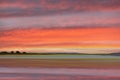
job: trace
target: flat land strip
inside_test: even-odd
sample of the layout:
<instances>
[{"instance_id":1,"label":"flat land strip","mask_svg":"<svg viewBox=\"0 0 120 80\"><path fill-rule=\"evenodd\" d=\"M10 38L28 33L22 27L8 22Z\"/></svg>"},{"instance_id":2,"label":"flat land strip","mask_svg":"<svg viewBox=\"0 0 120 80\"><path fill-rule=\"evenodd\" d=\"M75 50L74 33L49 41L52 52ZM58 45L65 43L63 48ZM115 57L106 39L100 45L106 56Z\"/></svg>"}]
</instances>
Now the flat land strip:
<instances>
[{"instance_id":1,"label":"flat land strip","mask_svg":"<svg viewBox=\"0 0 120 80\"><path fill-rule=\"evenodd\" d=\"M102 69L120 69L120 59L4 59L0 58L0 67L26 67L41 68L85 68L89 69L87 68Z\"/></svg>"}]
</instances>

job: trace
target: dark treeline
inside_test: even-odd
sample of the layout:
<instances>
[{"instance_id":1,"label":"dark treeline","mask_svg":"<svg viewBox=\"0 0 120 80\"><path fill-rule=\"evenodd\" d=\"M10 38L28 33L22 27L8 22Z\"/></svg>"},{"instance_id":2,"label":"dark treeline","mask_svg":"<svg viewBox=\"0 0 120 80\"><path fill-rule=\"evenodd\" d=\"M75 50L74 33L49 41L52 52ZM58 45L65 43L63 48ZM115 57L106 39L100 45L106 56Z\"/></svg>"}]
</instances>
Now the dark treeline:
<instances>
[{"instance_id":1,"label":"dark treeline","mask_svg":"<svg viewBox=\"0 0 120 80\"><path fill-rule=\"evenodd\" d=\"M15 54L18 54L23 55L21 54L32 55L60 55L58 54L62 55L60 54L69 55L86 55L82 53L60 53L62 52L58 53L60 52L54 53L51 52L47 53L42 52L44 53L34 53L24 52L16 51L12 51L6 52L8 51L2 51L1 53L0 51L0 55Z\"/></svg>"},{"instance_id":2,"label":"dark treeline","mask_svg":"<svg viewBox=\"0 0 120 80\"><path fill-rule=\"evenodd\" d=\"M3 51L1 52L0 53L0 54L4 54L2 55L7 54L27 54L27 52L14 51L6 52L8 51Z\"/></svg>"},{"instance_id":3,"label":"dark treeline","mask_svg":"<svg viewBox=\"0 0 120 80\"><path fill-rule=\"evenodd\" d=\"M120 52L116 53L104 54L99 54L101 53L96 54L92 54L80 53L63 53L65 52L61 53L62 52L58 53L60 52L54 53L51 52L47 53L31 53L27 52L15 51L8 51L10 52L5 51L1 51L0 54L1 55L13 55L17 54L20 55L18 54L23 55L21 54L25 55L23 54L28 55L63 55L61 54L66 55L95 55L108 56L108 55L115 56L120 56Z\"/></svg>"}]
</instances>

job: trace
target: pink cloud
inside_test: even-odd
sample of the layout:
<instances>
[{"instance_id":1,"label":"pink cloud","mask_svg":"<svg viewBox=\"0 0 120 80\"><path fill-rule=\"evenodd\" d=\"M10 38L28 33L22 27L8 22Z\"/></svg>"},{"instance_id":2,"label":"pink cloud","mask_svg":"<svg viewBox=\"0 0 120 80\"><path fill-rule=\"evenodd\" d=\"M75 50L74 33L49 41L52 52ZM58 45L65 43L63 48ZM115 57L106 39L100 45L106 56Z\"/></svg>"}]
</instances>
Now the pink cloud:
<instances>
[{"instance_id":1,"label":"pink cloud","mask_svg":"<svg viewBox=\"0 0 120 80\"><path fill-rule=\"evenodd\" d=\"M3 9L1 10L0 11L1 12L2 12L0 15L3 16L15 16L14 10L10 11L12 10L9 10L9 8L13 9L17 8L15 9L20 9L21 11L22 12L18 12L16 15L20 16L20 15L24 16L24 15L28 16L26 15L35 15L48 14L55 13L74 12L80 12L89 11L87 12L92 11L119 11L120 9L120 1L118 0L108 0L110 1L106 0L102 1L92 0L91 1L87 0L77 0L73 1L65 0L58 0L55 2L56 1L40 0L30 0L32 1L20 0L19 1L17 0L12 2L9 0L2 0L0 4L0 9ZM6 12L1 11L3 10Z\"/></svg>"}]
</instances>

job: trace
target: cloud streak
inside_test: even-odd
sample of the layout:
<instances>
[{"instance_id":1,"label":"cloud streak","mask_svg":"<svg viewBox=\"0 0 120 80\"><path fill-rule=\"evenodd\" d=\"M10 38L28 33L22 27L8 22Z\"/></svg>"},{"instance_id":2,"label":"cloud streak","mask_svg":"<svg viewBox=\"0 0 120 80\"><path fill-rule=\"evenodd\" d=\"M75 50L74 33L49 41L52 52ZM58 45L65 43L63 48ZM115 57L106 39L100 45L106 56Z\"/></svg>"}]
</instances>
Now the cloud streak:
<instances>
[{"instance_id":1,"label":"cloud streak","mask_svg":"<svg viewBox=\"0 0 120 80\"><path fill-rule=\"evenodd\" d=\"M76 28L78 29L60 29L62 30L56 29L38 29L21 30L15 30L0 32L1 36L0 34L0 41L1 47L32 47L47 47L51 46L55 47L66 47L64 46L71 47L90 47L94 46L99 47L112 47L112 46L116 47L120 47L120 36L119 38L120 31L119 33L120 28L96 28L90 29L92 28L86 29ZM65 33L67 34L64 34Z\"/></svg>"},{"instance_id":2,"label":"cloud streak","mask_svg":"<svg viewBox=\"0 0 120 80\"><path fill-rule=\"evenodd\" d=\"M18 0L20 1L16 0L1 0L0 3L0 15L1 17L10 16L25 16L32 15L30 16L35 15L41 15L58 14L64 13L77 12L83 12L88 11L86 12L95 11L119 11L120 9L120 1L118 0L108 0L110 1L106 0Z\"/></svg>"},{"instance_id":3,"label":"cloud streak","mask_svg":"<svg viewBox=\"0 0 120 80\"><path fill-rule=\"evenodd\" d=\"M120 17L118 13L110 12L112 13L106 12L107 13L102 12L104 13L88 13L90 14L84 13L71 14L65 15L57 15L45 16L29 17L20 17L8 18L4 18L0 19L0 23L1 29L3 28L4 30L4 28L8 29L17 28L28 28L32 27L36 28L34 27L41 28L51 28L55 27L58 28L62 28L66 27L67 28L72 27L76 28L74 27L119 27L120 25Z\"/></svg>"}]
</instances>

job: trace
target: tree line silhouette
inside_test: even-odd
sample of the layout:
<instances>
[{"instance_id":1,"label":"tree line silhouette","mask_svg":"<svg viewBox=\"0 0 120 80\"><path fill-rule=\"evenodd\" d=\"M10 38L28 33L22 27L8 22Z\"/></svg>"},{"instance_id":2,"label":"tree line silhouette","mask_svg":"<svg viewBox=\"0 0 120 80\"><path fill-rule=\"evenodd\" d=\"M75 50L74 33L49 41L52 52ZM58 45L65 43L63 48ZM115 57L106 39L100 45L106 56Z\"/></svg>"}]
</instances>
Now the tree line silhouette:
<instances>
[{"instance_id":1,"label":"tree line silhouette","mask_svg":"<svg viewBox=\"0 0 120 80\"><path fill-rule=\"evenodd\" d=\"M27 52L13 51L9 52L5 51L1 51L3 52L0 52L0 54L26 54Z\"/></svg>"}]
</instances>

